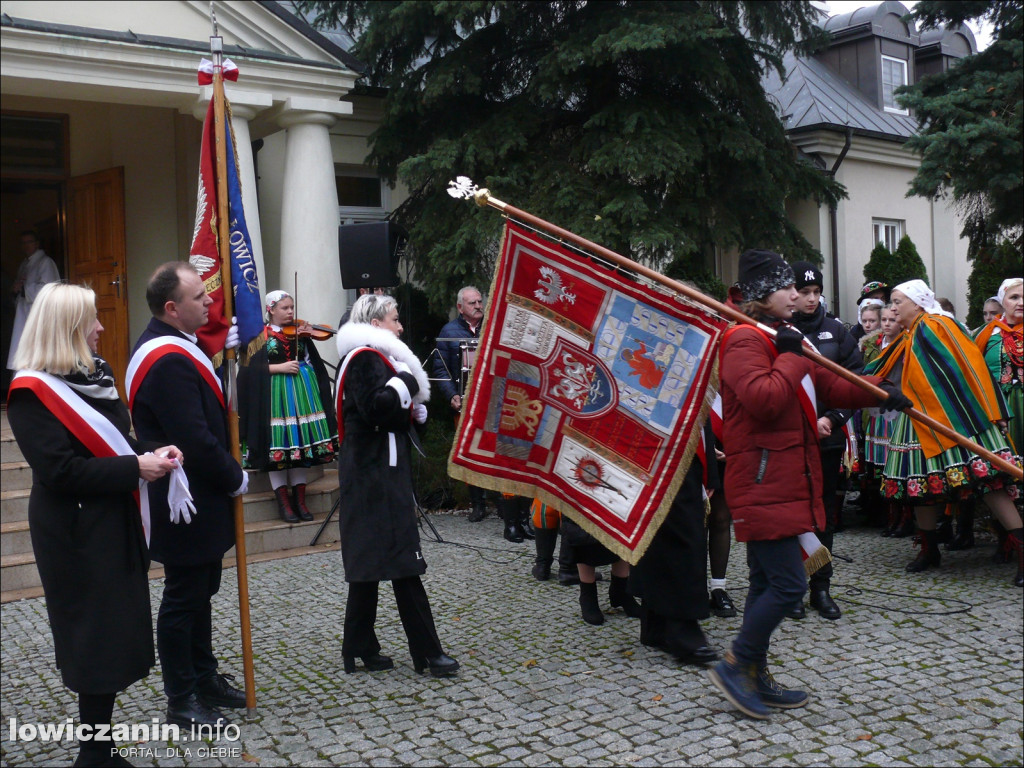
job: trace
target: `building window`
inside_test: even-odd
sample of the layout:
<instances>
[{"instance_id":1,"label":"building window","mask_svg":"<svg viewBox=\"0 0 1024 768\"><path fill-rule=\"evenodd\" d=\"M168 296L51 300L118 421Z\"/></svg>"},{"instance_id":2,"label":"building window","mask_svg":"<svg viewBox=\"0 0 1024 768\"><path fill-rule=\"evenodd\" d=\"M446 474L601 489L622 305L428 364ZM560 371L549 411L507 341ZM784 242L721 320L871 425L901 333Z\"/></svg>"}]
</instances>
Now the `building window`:
<instances>
[{"instance_id":1,"label":"building window","mask_svg":"<svg viewBox=\"0 0 1024 768\"><path fill-rule=\"evenodd\" d=\"M373 170L360 166L335 164L335 175L339 209L339 224L346 224L382 220L387 217L390 201L390 191Z\"/></svg>"},{"instance_id":2,"label":"building window","mask_svg":"<svg viewBox=\"0 0 1024 768\"><path fill-rule=\"evenodd\" d=\"M883 55L881 59L883 106L885 111L905 115L910 113L898 105L894 93L895 89L908 83L907 61Z\"/></svg>"},{"instance_id":3,"label":"building window","mask_svg":"<svg viewBox=\"0 0 1024 768\"><path fill-rule=\"evenodd\" d=\"M882 243L891 252L895 251L900 240L903 236L905 227L905 223L899 220L877 219L873 219L873 228L874 244Z\"/></svg>"}]
</instances>

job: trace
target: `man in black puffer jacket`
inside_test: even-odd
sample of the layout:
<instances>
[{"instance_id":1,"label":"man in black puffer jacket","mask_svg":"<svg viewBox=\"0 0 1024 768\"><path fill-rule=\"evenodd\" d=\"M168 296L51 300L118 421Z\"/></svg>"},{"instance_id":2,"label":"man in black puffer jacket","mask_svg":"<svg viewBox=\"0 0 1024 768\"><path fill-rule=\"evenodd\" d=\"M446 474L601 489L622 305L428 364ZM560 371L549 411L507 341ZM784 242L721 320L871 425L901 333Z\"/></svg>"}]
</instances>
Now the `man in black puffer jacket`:
<instances>
[{"instance_id":1,"label":"man in black puffer jacket","mask_svg":"<svg viewBox=\"0 0 1024 768\"><path fill-rule=\"evenodd\" d=\"M856 340L840 320L827 314L820 300L823 282L821 272L810 262L800 261L791 265L796 277L795 285L799 294L791 321L819 351L825 357L856 373L860 373L863 367L863 359ZM846 439L842 428L852 414L852 410L825 408L818 402L818 429L822 462L823 498L827 521L826 529L818 537L831 552L839 508L839 500L836 494ZM833 569L830 562L810 577L810 604L822 617L832 620L840 619L841 611L829 593ZM802 604L791 614L791 618L803 618L805 612Z\"/></svg>"}]
</instances>

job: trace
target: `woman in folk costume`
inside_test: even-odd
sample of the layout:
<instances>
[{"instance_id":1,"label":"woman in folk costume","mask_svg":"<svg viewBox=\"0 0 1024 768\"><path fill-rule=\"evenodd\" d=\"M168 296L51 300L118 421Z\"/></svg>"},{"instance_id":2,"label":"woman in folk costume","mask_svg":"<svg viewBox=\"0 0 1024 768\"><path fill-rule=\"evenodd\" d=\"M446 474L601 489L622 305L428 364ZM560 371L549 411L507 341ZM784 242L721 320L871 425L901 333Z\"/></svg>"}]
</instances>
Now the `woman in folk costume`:
<instances>
[{"instance_id":1,"label":"woman in folk costume","mask_svg":"<svg viewBox=\"0 0 1024 768\"><path fill-rule=\"evenodd\" d=\"M307 467L333 462L337 452L337 429L330 382L325 366L310 339L286 331L302 331L294 325L294 299L283 290L268 292L265 303L267 323L264 330L265 344L252 358L239 377L240 407L240 436L242 440L244 468L268 471L282 520L291 523L314 520L305 499Z\"/></svg>"},{"instance_id":2,"label":"woman in folk costume","mask_svg":"<svg viewBox=\"0 0 1024 768\"><path fill-rule=\"evenodd\" d=\"M894 287L891 298L900 323L908 331L872 364L872 372L901 381L902 388L917 409L1004 458L1021 464L1000 428L1008 418L1004 397L997 389L980 350L951 315L940 308L933 293L922 280L912 280ZM1014 546L1020 551L1022 522L1012 500L1019 495L1019 487L1008 474L993 467L990 462L949 439L915 423L903 413L894 422L882 478L882 496L914 505L917 525L921 535L921 552L907 567L907 572L918 572L940 563L936 529L938 513L948 501L979 494L999 521L1009 532ZM1021 586L1020 571L1015 582Z\"/></svg>"},{"instance_id":3,"label":"woman in folk costume","mask_svg":"<svg viewBox=\"0 0 1024 768\"><path fill-rule=\"evenodd\" d=\"M723 414L723 447L728 458L724 476L737 541L746 541L750 583L741 629L725 658L709 672L709 678L746 716L767 720L770 707L793 708L806 705L807 692L783 689L767 669L767 657L772 633L802 598L808 585L799 535L826 528L815 398L831 406L850 407L873 405L875 397L856 385L803 357L803 334L786 322L792 317L798 296L793 271L778 253L751 249L740 256L738 285L744 297L743 312L776 332L775 338L757 326L738 325L728 330L720 348L720 390ZM910 405L894 385L869 376L890 394L885 404L896 409Z\"/></svg>"},{"instance_id":4,"label":"woman in folk costume","mask_svg":"<svg viewBox=\"0 0 1024 768\"><path fill-rule=\"evenodd\" d=\"M976 341L997 384L1006 399L1010 415L1006 435L1015 453L1019 456L1024 450L1024 358L1024 337L1022 321L1024 317L1024 279L1018 277L1005 280L1000 287L996 298L1002 309L1000 315L986 324L977 335ZM1009 536L1001 532L1004 548L997 556L1000 562L1004 562L1009 549L1016 546ZM1018 584L1024 569L1024 550L1016 544L1018 564Z\"/></svg>"},{"instance_id":5,"label":"woman in folk costume","mask_svg":"<svg viewBox=\"0 0 1024 768\"><path fill-rule=\"evenodd\" d=\"M95 354L102 327L97 318L94 291L78 286L51 282L40 290L27 319L15 362L18 371L9 391L8 412L9 424L34 475L28 514L33 551L45 594L57 664L66 687L79 694L80 723L92 727L109 726L117 693L147 675L155 660L148 581L148 506L140 507L135 496L149 500L139 481L153 481L172 471L183 456L175 446L141 445L130 436L130 414L118 395L109 365ZM107 738L83 741L75 766L128 765Z\"/></svg>"},{"instance_id":6,"label":"woman in folk costume","mask_svg":"<svg viewBox=\"0 0 1024 768\"><path fill-rule=\"evenodd\" d=\"M386 670L394 666L390 658L380 654L381 647L374 630L380 581L391 581L415 669L438 677L455 675L460 664L445 654L438 638L427 595L420 578L426 569L417 528L411 461L415 424L425 423L430 392L428 377L415 355L399 338L402 330L394 297L371 294L360 297L353 306L350 319L337 333L338 354L342 362L338 376L338 412L340 416L339 488L340 500L339 514L342 554L348 590L342 651L346 672L355 672L357 656L368 671Z\"/></svg>"}]
</instances>

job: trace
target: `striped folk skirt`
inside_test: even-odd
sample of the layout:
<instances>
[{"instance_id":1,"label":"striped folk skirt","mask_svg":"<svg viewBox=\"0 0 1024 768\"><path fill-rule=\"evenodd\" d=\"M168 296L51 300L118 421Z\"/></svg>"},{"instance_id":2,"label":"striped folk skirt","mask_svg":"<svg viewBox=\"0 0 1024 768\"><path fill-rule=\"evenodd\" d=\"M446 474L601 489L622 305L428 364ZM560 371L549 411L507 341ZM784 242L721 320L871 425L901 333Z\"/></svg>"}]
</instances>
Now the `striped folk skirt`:
<instances>
[{"instance_id":1,"label":"striped folk skirt","mask_svg":"<svg viewBox=\"0 0 1024 768\"><path fill-rule=\"evenodd\" d=\"M959 500L974 495L983 495L993 490L1004 489L1016 500L1021 494L1021 485L1004 472L996 468L987 460L957 445L930 459L924 458L911 417L901 413L894 423L882 474L881 493L884 498L914 505L927 505ZM971 437L974 441L1002 458L1021 466L1021 455L1015 455L1006 437L993 425L979 435Z\"/></svg>"},{"instance_id":2,"label":"striped folk skirt","mask_svg":"<svg viewBox=\"0 0 1024 768\"><path fill-rule=\"evenodd\" d=\"M293 467L306 467L334 461L337 451L337 434L331 434L321 398L314 369L310 364L302 362L296 375L271 375L271 412L269 470L278 470Z\"/></svg>"}]
</instances>

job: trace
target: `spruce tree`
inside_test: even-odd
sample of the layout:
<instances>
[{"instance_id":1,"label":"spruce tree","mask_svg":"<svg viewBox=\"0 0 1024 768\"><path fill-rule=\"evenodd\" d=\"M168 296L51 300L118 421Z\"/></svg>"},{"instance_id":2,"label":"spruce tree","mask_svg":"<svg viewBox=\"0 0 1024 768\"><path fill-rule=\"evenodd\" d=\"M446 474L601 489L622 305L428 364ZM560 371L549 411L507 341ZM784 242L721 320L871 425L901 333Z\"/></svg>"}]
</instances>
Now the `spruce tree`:
<instances>
[{"instance_id":1,"label":"spruce tree","mask_svg":"<svg viewBox=\"0 0 1024 768\"><path fill-rule=\"evenodd\" d=\"M821 39L810 2L709 2L563 0L555 2L388 2L300 2L299 7L321 27L344 26L357 42L352 52L367 65L367 84L385 89L382 121L371 137L370 161L388 182L402 181L411 194L394 215L409 231L417 281L425 287L435 308L449 307L459 286L471 282L487 286L503 221L496 213L453 201L444 191L455 175L467 175L499 198L637 260L663 270L675 259L707 268L714 249L774 248L795 259L821 257L786 217L786 198L833 202L845 193L841 186L792 149L776 110L763 89L762 74L769 68L781 69L784 53Z\"/></svg>"},{"instance_id":2,"label":"spruce tree","mask_svg":"<svg viewBox=\"0 0 1024 768\"><path fill-rule=\"evenodd\" d=\"M912 240L908 235L904 235L898 243L894 256L895 269L890 286L914 279L920 279L930 285L927 270Z\"/></svg>"},{"instance_id":3,"label":"spruce tree","mask_svg":"<svg viewBox=\"0 0 1024 768\"><path fill-rule=\"evenodd\" d=\"M896 271L896 265L894 255L882 242L878 242L872 250L869 259L863 269L864 283L876 281L885 283L891 287L894 283L890 282Z\"/></svg>"}]
</instances>

